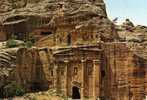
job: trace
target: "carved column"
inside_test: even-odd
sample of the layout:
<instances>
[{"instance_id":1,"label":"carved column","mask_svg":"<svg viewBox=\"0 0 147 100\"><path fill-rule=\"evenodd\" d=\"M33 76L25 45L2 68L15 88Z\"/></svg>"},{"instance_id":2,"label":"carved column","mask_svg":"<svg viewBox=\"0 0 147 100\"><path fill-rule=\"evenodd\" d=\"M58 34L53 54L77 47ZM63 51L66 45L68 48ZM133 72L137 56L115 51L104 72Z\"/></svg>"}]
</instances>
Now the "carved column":
<instances>
[{"instance_id":1,"label":"carved column","mask_svg":"<svg viewBox=\"0 0 147 100\"><path fill-rule=\"evenodd\" d=\"M64 88L65 96L68 96L68 65L69 61L67 60L64 61L65 65L65 73L64 71L65 75L64 73L65 79L65 84Z\"/></svg>"},{"instance_id":2,"label":"carved column","mask_svg":"<svg viewBox=\"0 0 147 100\"><path fill-rule=\"evenodd\" d=\"M57 72L58 66L55 62L53 68L54 66L54 89L55 87L58 92L58 73Z\"/></svg>"},{"instance_id":3,"label":"carved column","mask_svg":"<svg viewBox=\"0 0 147 100\"><path fill-rule=\"evenodd\" d=\"M85 71L84 64L85 60L81 60L81 66L82 70L81 74L82 76L81 81L82 79L81 84L81 100L84 100L84 69Z\"/></svg>"},{"instance_id":4,"label":"carved column","mask_svg":"<svg viewBox=\"0 0 147 100\"><path fill-rule=\"evenodd\" d=\"M100 95L100 86L99 88L100 84L100 71L99 60L93 60L93 100L97 100L97 99Z\"/></svg>"}]
</instances>

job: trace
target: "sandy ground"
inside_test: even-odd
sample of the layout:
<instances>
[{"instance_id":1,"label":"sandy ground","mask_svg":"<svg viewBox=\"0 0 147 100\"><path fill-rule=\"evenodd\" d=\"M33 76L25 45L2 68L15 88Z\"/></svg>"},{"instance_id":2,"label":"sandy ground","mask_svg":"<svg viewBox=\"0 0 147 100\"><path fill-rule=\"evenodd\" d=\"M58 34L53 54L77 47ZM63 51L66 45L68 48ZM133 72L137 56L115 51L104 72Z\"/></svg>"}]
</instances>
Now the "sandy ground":
<instances>
[{"instance_id":1,"label":"sandy ground","mask_svg":"<svg viewBox=\"0 0 147 100\"><path fill-rule=\"evenodd\" d=\"M38 96L37 96L32 99L25 98L21 97L15 97L12 99L2 99L5 100L65 100L61 98L56 96L48 96L40 95ZM1 100L1 99L0 98L0 100Z\"/></svg>"}]
</instances>

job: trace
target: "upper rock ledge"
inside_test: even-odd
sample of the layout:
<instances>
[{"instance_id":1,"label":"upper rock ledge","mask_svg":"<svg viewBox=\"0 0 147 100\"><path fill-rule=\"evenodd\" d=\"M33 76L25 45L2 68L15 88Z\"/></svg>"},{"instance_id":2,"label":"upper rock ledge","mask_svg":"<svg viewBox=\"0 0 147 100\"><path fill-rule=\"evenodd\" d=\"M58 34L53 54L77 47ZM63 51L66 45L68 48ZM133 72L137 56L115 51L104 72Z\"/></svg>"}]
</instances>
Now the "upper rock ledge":
<instances>
[{"instance_id":1,"label":"upper rock ledge","mask_svg":"<svg viewBox=\"0 0 147 100\"><path fill-rule=\"evenodd\" d=\"M56 15L59 10L63 5L65 15L74 15L80 13L87 12L92 14L90 15L101 15L106 16L105 4L104 4L103 0L0 0L0 19L1 23L2 23L7 19L11 17L16 15L27 16L37 16L35 15L44 16L48 16L52 17L52 16Z\"/></svg>"}]
</instances>

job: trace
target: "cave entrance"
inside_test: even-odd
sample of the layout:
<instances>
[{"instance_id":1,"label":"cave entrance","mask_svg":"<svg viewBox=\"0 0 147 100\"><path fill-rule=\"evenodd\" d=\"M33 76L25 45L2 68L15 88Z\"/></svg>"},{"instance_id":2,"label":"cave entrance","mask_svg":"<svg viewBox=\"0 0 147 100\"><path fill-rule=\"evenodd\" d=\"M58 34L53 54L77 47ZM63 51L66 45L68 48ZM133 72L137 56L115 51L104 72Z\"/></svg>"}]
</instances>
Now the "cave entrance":
<instances>
[{"instance_id":1,"label":"cave entrance","mask_svg":"<svg viewBox=\"0 0 147 100\"><path fill-rule=\"evenodd\" d=\"M80 95L80 91L78 87L73 86L72 91L72 99L80 99L81 98Z\"/></svg>"},{"instance_id":2,"label":"cave entrance","mask_svg":"<svg viewBox=\"0 0 147 100\"><path fill-rule=\"evenodd\" d=\"M53 33L49 31L50 32L46 31L48 32L41 32L41 35L49 35Z\"/></svg>"}]
</instances>

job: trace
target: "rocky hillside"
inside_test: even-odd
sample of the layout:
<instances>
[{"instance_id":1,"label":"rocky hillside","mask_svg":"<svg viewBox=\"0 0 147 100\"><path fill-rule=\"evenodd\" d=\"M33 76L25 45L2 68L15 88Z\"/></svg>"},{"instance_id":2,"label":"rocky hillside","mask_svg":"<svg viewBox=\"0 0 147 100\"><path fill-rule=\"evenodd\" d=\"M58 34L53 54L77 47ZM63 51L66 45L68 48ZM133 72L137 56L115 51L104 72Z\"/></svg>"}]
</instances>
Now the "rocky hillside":
<instances>
[{"instance_id":1,"label":"rocky hillside","mask_svg":"<svg viewBox=\"0 0 147 100\"><path fill-rule=\"evenodd\" d=\"M94 25L97 29L98 32L103 33L104 37L111 38L111 39L118 36L116 34L113 30L114 27L113 27L112 23L107 17L105 6L105 3L101 0L1 0L0 3L0 20L1 26L4 26L3 29L6 30L6 33L29 33L33 31L34 29L47 25L54 27L58 27L59 24L57 20L61 18L61 16L66 19L62 20L68 24L73 23L75 24L75 29L84 28L82 27L86 28L90 26L88 25Z\"/></svg>"},{"instance_id":2,"label":"rocky hillside","mask_svg":"<svg viewBox=\"0 0 147 100\"><path fill-rule=\"evenodd\" d=\"M127 20L121 25L118 25L117 28L119 36L121 39L129 42L144 43L146 43L147 39L147 34L146 36L147 32L147 27L145 26L139 25L135 26L133 23L133 21L132 23L129 19L125 19Z\"/></svg>"},{"instance_id":3,"label":"rocky hillside","mask_svg":"<svg viewBox=\"0 0 147 100\"><path fill-rule=\"evenodd\" d=\"M63 0L63 2L60 1L62 0L1 0L0 3L0 13L1 17L0 17L2 20L0 21L4 21L6 19L15 15L26 16L30 16L32 15L37 16L35 15L44 16L49 16L51 17L56 14L57 11L59 7L63 6L64 3L64 12L67 14L74 14L82 12L88 12L94 15L100 14L104 15L106 14L103 9L93 4L96 4L98 1L98 3L101 1L103 3L101 0L99 1L100 0L95 1L95 2L91 0L72 0L66 1L68 0ZM65 1L67 2L64 2Z\"/></svg>"}]
</instances>

